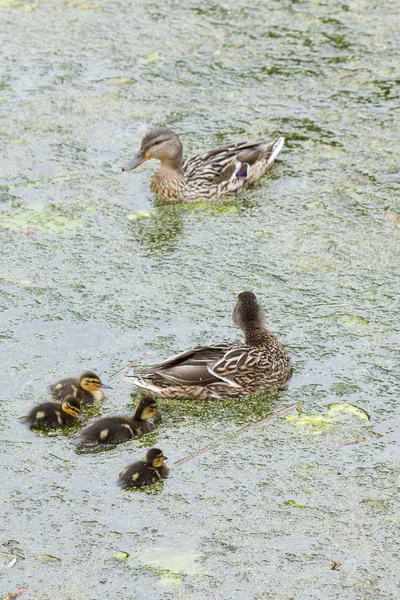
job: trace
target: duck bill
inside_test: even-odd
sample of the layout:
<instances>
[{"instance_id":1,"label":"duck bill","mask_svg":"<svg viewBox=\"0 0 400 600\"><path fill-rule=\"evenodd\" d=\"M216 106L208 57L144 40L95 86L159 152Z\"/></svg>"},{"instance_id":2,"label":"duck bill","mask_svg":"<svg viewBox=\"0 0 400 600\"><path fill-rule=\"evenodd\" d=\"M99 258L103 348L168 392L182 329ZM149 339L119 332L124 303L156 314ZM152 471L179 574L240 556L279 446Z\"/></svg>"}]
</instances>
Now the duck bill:
<instances>
[{"instance_id":1,"label":"duck bill","mask_svg":"<svg viewBox=\"0 0 400 600\"><path fill-rule=\"evenodd\" d=\"M148 160L148 158L145 153L141 149L136 156L129 162L122 167L122 171L129 171L134 169L147 160Z\"/></svg>"},{"instance_id":2,"label":"duck bill","mask_svg":"<svg viewBox=\"0 0 400 600\"><path fill-rule=\"evenodd\" d=\"M101 383L102 384L98 387L105 389L114 389L109 385L108 385Z\"/></svg>"}]
</instances>

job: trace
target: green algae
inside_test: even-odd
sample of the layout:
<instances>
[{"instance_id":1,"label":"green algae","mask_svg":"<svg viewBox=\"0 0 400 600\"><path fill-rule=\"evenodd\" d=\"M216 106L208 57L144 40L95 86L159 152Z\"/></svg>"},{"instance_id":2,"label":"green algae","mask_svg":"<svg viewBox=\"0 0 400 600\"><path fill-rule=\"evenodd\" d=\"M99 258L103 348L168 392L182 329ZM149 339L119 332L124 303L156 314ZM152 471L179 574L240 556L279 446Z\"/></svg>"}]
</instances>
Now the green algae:
<instances>
[{"instance_id":1,"label":"green algae","mask_svg":"<svg viewBox=\"0 0 400 600\"><path fill-rule=\"evenodd\" d=\"M9 215L0 215L0 229L6 229L14 233L22 232L28 227L27 235L36 233L49 234L58 234L76 230L82 227L82 223L76 219L55 214L53 212L37 211L31 211Z\"/></svg>"},{"instance_id":2,"label":"green algae","mask_svg":"<svg viewBox=\"0 0 400 600\"><path fill-rule=\"evenodd\" d=\"M3 499L0 544L18 538L15 553L25 558L7 569L14 557L1 557L3 591L27 584L31 598L162 600L247 599L301 600L398 599L398 450L399 232L397 111L399 94L396 21L389 3L335 3L209 1L127 3L120 0L97 2L40 0L32 12L1 5L3 62L0 109L2 113L1 218L29 216L12 229L1 229L2 277L2 344L0 448ZM75 430L51 434L33 432L18 421L32 405L49 399L47 384L90 368L105 376L152 350L151 363L198 344L242 337L230 318L238 292L253 289L265 311L267 326L283 341L293 360L294 374L287 388L245 399L202 403L160 402L161 418L153 432L99 454L75 454ZM193 206L159 204L149 188L154 162L124 177L118 168L136 151L145 132L158 126L169 126L181 136L185 156L245 138L285 136L285 147L268 176L241 195ZM282 418L236 439L235 431L301 400L305 416L327 416L326 407L338 398L368 410L381 437L372 434L370 423L342 411L323 435L305 435ZM171 473L162 485L128 494L117 487L118 473L152 446L161 447L170 459ZM131 384L119 377L95 417L132 413ZM210 452L177 468L174 462L206 446ZM74 220L69 230L59 221L44 233L51 216ZM62 559L40 563L34 557L46 554ZM339 571L331 571L332 559L343 564ZM213 446L220 439L234 439L232 443ZM130 557L118 560L113 553L126 552ZM128 214L144 215L129 222Z\"/></svg>"}]
</instances>

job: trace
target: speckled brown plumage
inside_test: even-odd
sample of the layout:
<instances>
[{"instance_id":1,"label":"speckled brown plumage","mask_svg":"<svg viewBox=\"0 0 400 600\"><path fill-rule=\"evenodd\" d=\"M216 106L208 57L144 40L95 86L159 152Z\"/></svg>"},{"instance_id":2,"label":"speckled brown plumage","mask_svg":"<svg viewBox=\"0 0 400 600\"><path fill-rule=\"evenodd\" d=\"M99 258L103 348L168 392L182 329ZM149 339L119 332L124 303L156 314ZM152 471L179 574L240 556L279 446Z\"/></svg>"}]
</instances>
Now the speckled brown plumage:
<instances>
[{"instance_id":1,"label":"speckled brown plumage","mask_svg":"<svg viewBox=\"0 0 400 600\"><path fill-rule=\"evenodd\" d=\"M206 346L199 346L172 357L161 363L150 368L135 373L131 370L125 375L149 396L163 398L206 400L211 398L240 397L270 389L276 389L284 385L291 376L291 366L289 357L282 345L273 334L266 329L264 323L264 314L253 293L244 291L239 297L233 313L234 322L241 328L245 335L245 343L223 342Z\"/></svg>"},{"instance_id":2,"label":"speckled brown plumage","mask_svg":"<svg viewBox=\"0 0 400 600\"><path fill-rule=\"evenodd\" d=\"M182 155L182 145L177 135L168 128L158 128L145 135L142 141L141 148L135 158L122 168L126 171L134 169L145 161L155 157L162 162L160 168L154 176L151 185L152 191L163 200L170 202L198 202L225 195L239 192L264 175L271 167L284 144L284 138L277 138L273 140L259 140L229 144L188 158L183 162Z\"/></svg>"}]
</instances>

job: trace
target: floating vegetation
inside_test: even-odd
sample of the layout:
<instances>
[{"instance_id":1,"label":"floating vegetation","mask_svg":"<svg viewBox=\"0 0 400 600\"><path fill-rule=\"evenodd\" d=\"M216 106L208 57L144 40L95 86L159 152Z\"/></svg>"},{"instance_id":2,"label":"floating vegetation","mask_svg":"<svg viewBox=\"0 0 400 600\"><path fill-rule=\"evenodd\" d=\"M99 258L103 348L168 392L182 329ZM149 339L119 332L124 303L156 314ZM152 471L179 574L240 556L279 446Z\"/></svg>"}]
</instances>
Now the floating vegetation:
<instances>
[{"instance_id":1,"label":"floating vegetation","mask_svg":"<svg viewBox=\"0 0 400 600\"><path fill-rule=\"evenodd\" d=\"M370 416L365 410L358 407L352 404L344 402L334 403L328 405L327 413L329 418L333 419L340 414L348 414L356 417L361 420L368 421L370 420Z\"/></svg>"},{"instance_id":2,"label":"floating vegetation","mask_svg":"<svg viewBox=\"0 0 400 600\"><path fill-rule=\"evenodd\" d=\"M127 216L128 221L134 221L142 219L146 219L150 217L154 214L154 211L150 210L143 210L145 211L141 211L134 213L132 213Z\"/></svg>"},{"instance_id":3,"label":"floating vegetation","mask_svg":"<svg viewBox=\"0 0 400 600\"><path fill-rule=\"evenodd\" d=\"M140 560L147 565L159 568L171 575L179 576L179 574L197 575L203 573L199 560L202 556L197 553L189 551L179 552L167 547L153 547L140 553Z\"/></svg>"},{"instance_id":4,"label":"floating vegetation","mask_svg":"<svg viewBox=\"0 0 400 600\"><path fill-rule=\"evenodd\" d=\"M81 227L81 222L75 219L44 211L33 210L27 212L10 215L4 215L0 216L0 229L7 229L14 233L21 232L27 235L40 233L45 234L56 234L63 233L67 231L75 230Z\"/></svg>"},{"instance_id":5,"label":"floating vegetation","mask_svg":"<svg viewBox=\"0 0 400 600\"><path fill-rule=\"evenodd\" d=\"M309 507L305 505L302 505L293 500L288 500L283 502L285 503L283 504L288 505L297 508L304 509L308 509Z\"/></svg>"},{"instance_id":6,"label":"floating vegetation","mask_svg":"<svg viewBox=\"0 0 400 600\"><path fill-rule=\"evenodd\" d=\"M334 425L338 424L337 417L340 415L347 414L355 417L363 421L370 421L370 415L364 410L352 404L344 402L334 403L327 406L327 416L319 415L304 415L300 409L297 415L286 415L286 421L295 427L304 431L302 432L314 435L319 435L324 433Z\"/></svg>"},{"instance_id":7,"label":"floating vegetation","mask_svg":"<svg viewBox=\"0 0 400 600\"><path fill-rule=\"evenodd\" d=\"M304 430L304 433L308 433L312 435L318 435L323 433L327 431L334 423L329 419L320 415L307 415L300 414L296 415L290 415L286 416L286 421L297 428Z\"/></svg>"},{"instance_id":8,"label":"floating vegetation","mask_svg":"<svg viewBox=\"0 0 400 600\"><path fill-rule=\"evenodd\" d=\"M115 551L113 556L114 556L115 559L120 560L125 560L129 558L129 553L122 551Z\"/></svg>"}]
</instances>

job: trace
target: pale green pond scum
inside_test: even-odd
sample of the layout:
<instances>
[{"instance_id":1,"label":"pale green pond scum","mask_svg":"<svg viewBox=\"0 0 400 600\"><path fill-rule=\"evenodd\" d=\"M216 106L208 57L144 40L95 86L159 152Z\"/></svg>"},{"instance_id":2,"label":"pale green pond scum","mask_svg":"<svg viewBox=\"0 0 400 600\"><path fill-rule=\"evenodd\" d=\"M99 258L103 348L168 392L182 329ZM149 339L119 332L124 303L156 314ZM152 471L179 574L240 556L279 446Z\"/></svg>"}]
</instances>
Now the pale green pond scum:
<instances>
[{"instance_id":1,"label":"pale green pond scum","mask_svg":"<svg viewBox=\"0 0 400 600\"><path fill-rule=\"evenodd\" d=\"M0 215L2 346L0 445L1 461L0 598L26 585L22 600L392 600L400 599L399 550L400 503L399 390L400 139L398 135L400 83L398 3L375 0L265 0L127 1L117 0L0 0L2 67L0 75L1 146ZM102 406L85 412L91 417L131 413L137 394L128 381L110 375L149 351L143 361L148 365L193 345L241 337L230 317L238 292L254 290L267 315L267 325L289 350L295 371L286 389L245 399L204 403L160 401L161 420L150 434L104 452L77 454L73 443L80 426L48 434L31 431L19 420L34 404L49 400L48 384L91 368L112 385ZM240 196L194 206L158 204L148 186L157 164L150 161L132 173L121 173L120 167L134 156L146 130L168 125L181 137L186 155L245 138L285 136L287 142L269 176ZM116 487L118 473L152 446L160 447L169 458L170 478L150 489L131 491ZM370 421L345 411L315 435L281 417L237 437L232 433L298 401L305 415L328 417L328 405L344 402L364 410ZM174 468L174 462L211 444L209 452Z\"/></svg>"}]
</instances>

